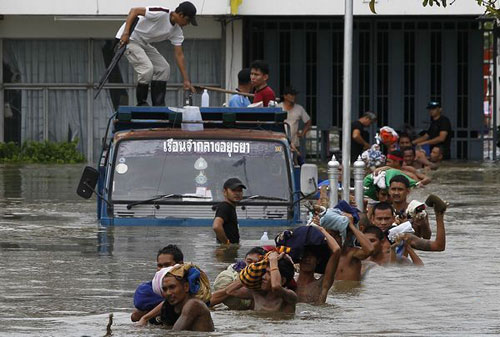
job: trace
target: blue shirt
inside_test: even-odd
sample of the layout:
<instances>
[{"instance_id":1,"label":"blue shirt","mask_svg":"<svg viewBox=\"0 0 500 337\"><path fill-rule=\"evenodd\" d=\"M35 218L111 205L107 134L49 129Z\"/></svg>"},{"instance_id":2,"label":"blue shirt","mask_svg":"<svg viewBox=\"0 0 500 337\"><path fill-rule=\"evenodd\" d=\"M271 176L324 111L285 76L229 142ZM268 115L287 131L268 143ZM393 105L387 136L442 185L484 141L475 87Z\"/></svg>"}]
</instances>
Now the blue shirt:
<instances>
[{"instance_id":1,"label":"blue shirt","mask_svg":"<svg viewBox=\"0 0 500 337\"><path fill-rule=\"evenodd\" d=\"M247 97L240 95L232 95L229 101L228 107L246 107L251 104L249 99Z\"/></svg>"}]
</instances>

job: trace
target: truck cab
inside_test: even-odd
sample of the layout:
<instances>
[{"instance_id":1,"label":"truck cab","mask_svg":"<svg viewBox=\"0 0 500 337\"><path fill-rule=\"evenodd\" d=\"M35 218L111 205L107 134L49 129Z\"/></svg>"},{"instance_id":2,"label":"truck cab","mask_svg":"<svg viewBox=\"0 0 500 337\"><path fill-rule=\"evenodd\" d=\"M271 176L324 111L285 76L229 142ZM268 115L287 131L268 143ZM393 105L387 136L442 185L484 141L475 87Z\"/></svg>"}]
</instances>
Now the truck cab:
<instances>
[{"instance_id":1,"label":"truck cab","mask_svg":"<svg viewBox=\"0 0 500 337\"><path fill-rule=\"evenodd\" d=\"M289 226L302 222L300 214L300 168L294 166L289 140L286 135L286 113L278 108L199 108L201 119L187 124L184 112L177 109L162 107L120 107L109 121L110 136L106 135L100 161L97 170L90 167L85 168L77 193L83 197L89 197L94 191L97 195L97 216L102 226L139 225L193 226L211 226L217 205L224 200L222 187L227 178L238 177L246 186L243 199L237 207L237 213L240 226Z\"/></svg>"}]
</instances>

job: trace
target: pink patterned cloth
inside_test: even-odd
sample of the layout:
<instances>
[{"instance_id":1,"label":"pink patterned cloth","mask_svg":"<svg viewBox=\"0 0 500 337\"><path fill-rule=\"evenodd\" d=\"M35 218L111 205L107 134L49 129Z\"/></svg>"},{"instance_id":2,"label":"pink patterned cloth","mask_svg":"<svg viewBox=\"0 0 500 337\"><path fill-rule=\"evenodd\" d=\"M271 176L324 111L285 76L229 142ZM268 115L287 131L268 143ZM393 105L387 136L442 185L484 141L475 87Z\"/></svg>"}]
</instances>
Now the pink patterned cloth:
<instances>
[{"instance_id":1,"label":"pink patterned cloth","mask_svg":"<svg viewBox=\"0 0 500 337\"><path fill-rule=\"evenodd\" d=\"M163 287L162 285L163 279L168 272L173 269L177 265L169 267L163 268L156 272L156 273L152 281L152 284L153 292L160 296L165 297L163 291Z\"/></svg>"}]
</instances>

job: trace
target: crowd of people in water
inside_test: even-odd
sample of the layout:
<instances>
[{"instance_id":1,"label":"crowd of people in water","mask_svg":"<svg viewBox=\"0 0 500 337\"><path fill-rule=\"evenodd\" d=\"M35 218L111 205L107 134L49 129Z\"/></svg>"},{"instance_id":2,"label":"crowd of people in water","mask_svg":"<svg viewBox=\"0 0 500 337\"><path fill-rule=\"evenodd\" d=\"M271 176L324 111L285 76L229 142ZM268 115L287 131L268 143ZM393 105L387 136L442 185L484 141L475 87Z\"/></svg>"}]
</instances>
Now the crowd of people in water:
<instances>
[{"instance_id":1,"label":"crowd of people in water","mask_svg":"<svg viewBox=\"0 0 500 337\"><path fill-rule=\"evenodd\" d=\"M329 207L327 184L321 187L317 204L310 206L311 216L308 224L278 233L272 245L252 248L241 261L236 261L220 273L212 284L201 268L190 262L185 262L182 251L175 245L168 245L157 253L157 271L152 280L138 286L134 295L134 311L130 319L140 325L159 324L170 326L175 330L214 331L214 324L211 317L211 308L224 305L230 310L249 310L294 313L298 302L317 304L325 303L334 281L361 281L369 268L392 264L423 265L417 251L444 251L446 242L444 219L447 204L436 195L429 195L424 202L409 199L411 189L431 183L429 171L437 168L441 160L450 158L451 123L443 114L440 102L429 102L427 107L431 119L429 129L417 135L410 132L400 133L385 125L377 133L377 142L372 145L365 129L377 119L375 113L367 112L351 124L351 163L361 158L366 164L367 174L364 182L366 199L363 205L356 205L353 200L341 201L333 208ZM183 79L184 89L194 91L185 67L182 46L184 38L182 28L189 24L196 25L196 8L190 1L184 1L174 10L156 6L132 8L125 22L116 35L121 46L127 45L125 54L138 76L137 105L146 105L150 86L152 105L165 106L165 90L170 71L168 63L150 43L168 40L173 44L178 67ZM255 60L250 67L239 71L237 92L228 102L229 107L276 106L275 92L269 87L269 66L264 60ZM215 238L221 246L239 245L240 239L236 207L243 197L243 190L247 188L237 177L227 179L223 187L224 200L217 208L213 223ZM282 93L283 98L279 106L287 113L288 135L296 164L302 164L305 158L300 148L300 138L305 138L312 125L311 117L296 101L297 91L288 86ZM428 212L431 207L435 212L436 232L433 240ZM301 121L305 128L299 130ZM252 103L247 96L253 96Z\"/></svg>"},{"instance_id":2,"label":"crowd of people in water","mask_svg":"<svg viewBox=\"0 0 500 337\"><path fill-rule=\"evenodd\" d=\"M175 245L168 245L157 253L157 271L152 281L140 284L134 295L134 311L131 318L137 325L156 324L170 326L175 330L214 331L214 324L211 317L211 310L215 307L225 306L229 310L250 310L272 312L294 313L298 302L321 304L326 302L329 292L335 281L361 282L370 268L394 264L407 265L424 265L417 251L445 251L446 239L444 217L448 204L436 195L431 194L423 202L410 199L411 189L428 184L430 180L425 169L416 167L402 157L400 150L392 150L386 155L376 156L377 164L372 162L375 155L363 154L367 169L365 180L365 199L363 205L356 205L353 197L348 201L341 200L334 208L329 208L329 186L321 186L319 197L315 202L308 202L311 215L309 223L279 233L272 244L251 248L242 260L238 260L219 273L212 284L200 266L184 261L184 253ZM213 223L215 238L222 248L240 244L240 239L236 209L246 187L238 178L230 178L224 183L223 190L225 199L217 208ZM428 211L432 209L435 215L435 234L433 240ZM398 137L399 143L407 141L403 134ZM375 146L368 151L380 151Z\"/></svg>"}]
</instances>

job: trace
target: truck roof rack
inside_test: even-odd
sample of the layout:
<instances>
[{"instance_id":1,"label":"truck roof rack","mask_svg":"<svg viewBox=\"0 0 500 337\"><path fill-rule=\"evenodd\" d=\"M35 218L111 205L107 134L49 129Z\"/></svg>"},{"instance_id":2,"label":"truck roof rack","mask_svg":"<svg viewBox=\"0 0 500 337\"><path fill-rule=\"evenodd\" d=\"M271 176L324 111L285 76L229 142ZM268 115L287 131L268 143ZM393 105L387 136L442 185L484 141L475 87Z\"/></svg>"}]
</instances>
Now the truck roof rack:
<instances>
[{"instance_id":1,"label":"truck roof rack","mask_svg":"<svg viewBox=\"0 0 500 337\"><path fill-rule=\"evenodd\" d=\"M285 132L285 125L284 121L288 114L280 108L251 108L203 107L200 109L202 121L196 123L203 123L205 128L227 128L250 129L260 129L281 132ZM138 106L119 106L113 122L113 131L154 128L172 128L181 127L182 119L182 112L176 111L178 108Z\"/></svg>"}]
</instances>

